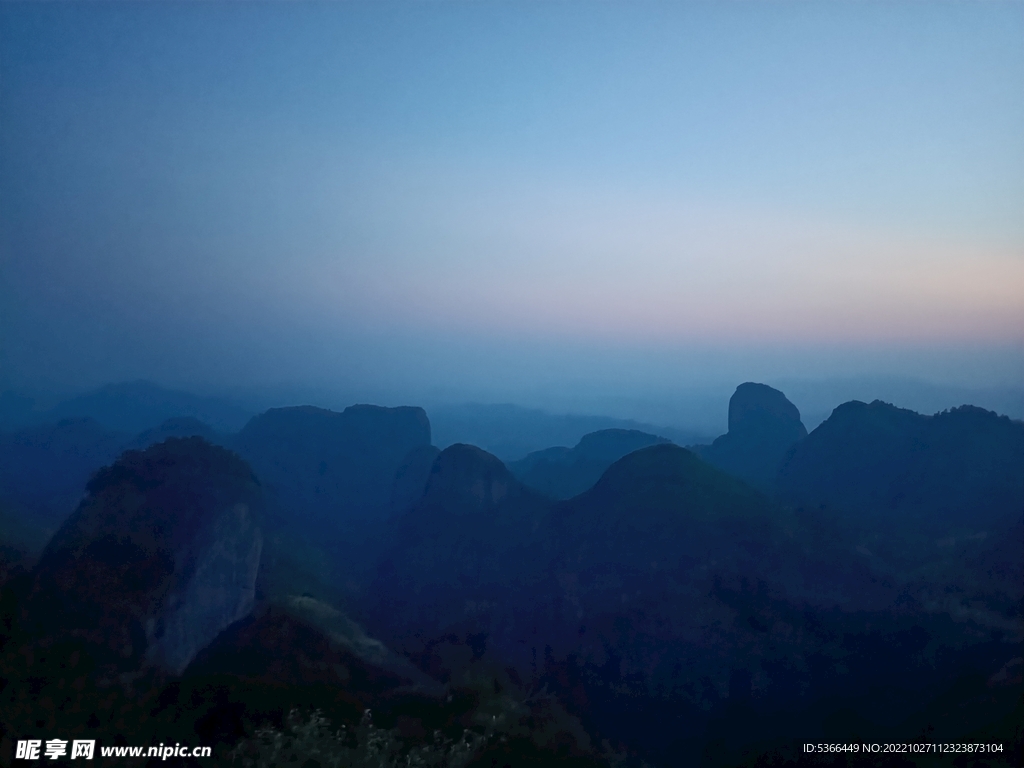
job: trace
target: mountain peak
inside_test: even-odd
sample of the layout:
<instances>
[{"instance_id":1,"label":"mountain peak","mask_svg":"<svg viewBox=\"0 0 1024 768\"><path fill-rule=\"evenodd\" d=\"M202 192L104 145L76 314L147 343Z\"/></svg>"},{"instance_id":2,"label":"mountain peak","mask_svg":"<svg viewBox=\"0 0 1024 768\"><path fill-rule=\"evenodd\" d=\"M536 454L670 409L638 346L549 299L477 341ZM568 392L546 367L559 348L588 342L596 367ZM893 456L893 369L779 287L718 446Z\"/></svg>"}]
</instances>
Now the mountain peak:
<instances>
[{"instance_id":1,"label":"mountain peak","mask_svg":"<svg viewBox=\"0 0 1024 768\"><path fill-rule=\"evenodd\" d=\"M512 493L522 492L523 488L499 459L491 454L477 447L465 444L454 444L441 452L434 461L421 506L443 504L446 509L479 512L492 510Z\"/></svg>"},{"instance_id":2,"label":"mountain peak","mask_svg":"<svg viewBox=\"0 0 1024 768\"><path fill-rule=\"evenodd\" d=\"M712 464L766 491L771 490L779 466L791 446L808 435L800 419L799 411L782 392L763 384L747 382L738 386L729 403L729 432L701 450L703 457Z\"/></svg>"},{"instance_id":3,"label":"mountain peak","mask_svg":"<svg viewBox=\"0 0 1024 768\"><path fill-rule=\"evenodd\" d=\"M126 649L112 659L115 666L138 665L143 658L176 674L222 629L247 614L254 604L254 585L263 541L259 524L264 496L248 465L236 455L199 437L171 438L144 451L130 451L95 475L81 504L48 544L36 568L33 600L39 631L51 632L54 624L88 641L94 649Z\"/></svg>"},{"instance_id":4,"label":"mountain peak","mask_svg":"<svg viewBox=\"0 0 1024 768\"><path fill-rule=\"evenodd\" d=\"M767 430L783 430L792 434L794 440L806 436L806 430L801 421L799 410L782 392L764 384L747 382L738 386L730 400L728 420L728 433L761 433Z\"/></svg>"}]
</instances>

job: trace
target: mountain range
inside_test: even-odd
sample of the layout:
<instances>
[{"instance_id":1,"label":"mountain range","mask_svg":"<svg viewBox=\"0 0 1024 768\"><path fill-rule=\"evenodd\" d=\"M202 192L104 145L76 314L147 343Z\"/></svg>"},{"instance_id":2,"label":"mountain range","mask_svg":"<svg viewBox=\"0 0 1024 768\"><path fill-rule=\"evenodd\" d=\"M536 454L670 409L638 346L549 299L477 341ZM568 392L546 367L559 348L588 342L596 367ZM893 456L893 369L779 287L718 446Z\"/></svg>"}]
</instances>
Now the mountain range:
<instances>
[{"instance_id":1,"label":"mountain range","mask_svg":"<svg viewBox=\"0 0 1024 768\"><path fill-rule=\"evenodd\" d=\"M0 752L17 736L61 732L132 743L169 738L215 744L220 752L258 750L260 727L296 734L291 708L301 701L360 738L392 740L396 750L427 749L435 737L472 745L474 765L566 764L735 765L807 761L798 746L808 741L849 742L940 738L1002 743L1003 752L964 764L1017 765L1021 756L1021 659L1024 642L1024 424L970 405L927 416L879 402L847 402L808 434L794 405L776 388L745 382L729 402L729 431L714 441L681 446L668 434L609 426L508 462L483 447L459 442L442 446L424 409L356 405L339 412L307 406L270 409L232 432L183 414L120 433L87 416L24 429L0 437L0 724Z\"/></svg>"}]
</instances>

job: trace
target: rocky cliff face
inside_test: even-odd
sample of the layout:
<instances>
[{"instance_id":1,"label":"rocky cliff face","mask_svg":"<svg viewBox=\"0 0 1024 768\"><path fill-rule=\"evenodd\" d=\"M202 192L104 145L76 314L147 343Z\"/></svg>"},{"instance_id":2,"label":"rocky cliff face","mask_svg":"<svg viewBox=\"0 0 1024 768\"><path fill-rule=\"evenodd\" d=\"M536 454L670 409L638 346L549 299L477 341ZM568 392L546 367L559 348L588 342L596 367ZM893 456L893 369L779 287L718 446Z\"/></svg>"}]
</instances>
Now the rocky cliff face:
<instances>
[{"instance_id":1,"label":"rocky cliff face","mask_svg":"<svg viewBox=\"0 0 1024 768\"><path fill-rule=\"evenodd\" d=\"M403 514L413 508L424 494L433 464L440 452L436 446L427 445L415 448L406 455L396 472L392 487L390 512L394 516Z\"/></svg>"},{"instance_id":2,"label":"rocky cliff face","mask_svg":"<svg viewBox=\"0 0 1024 768\"><path fill-rule=\"evenodd\" d=\"M29 637L48 642L65 639L84 644L84 650L93 657L98 675L114 678L152 665L177 675L224 628L246 615L253 606L262 539L259 522L264 495L247 464L234 454L194 437L168 440L144 451L130 451L89 481L86 497L49 543L35 570L33 587L26 604L25 624Z\"/></svg>"},{"instance_id":3,"label":"rocky cliff face","mask_svg":"<svg viewBox=\"0 0 1024 768\"><path fill-rule=\"evenodd\" d=\"M256 579L262 544L262 537L250 504L240 501L216 512L204 530L182 545L175 554L175 571L190 577L176 580L165 599L161 610L150 615L146 621L147 659L179 675L193 658L224 629L250 612L254 604Z\"/></svg>"},{"instance_id":4,"label":"rocky cliff face","mask_svg":"<svg viewBox=\"0 0 1024 768\"><path fill-rule=\"evenodd\" d=\"M702 448L700 452L705 460L764 491L773 491L776 474L789 449L807 435L798 410L781 392L763 384L749 383L740 384L729 402L729 432L715 440L713 444Z\"/></svg>"}]
</instances>

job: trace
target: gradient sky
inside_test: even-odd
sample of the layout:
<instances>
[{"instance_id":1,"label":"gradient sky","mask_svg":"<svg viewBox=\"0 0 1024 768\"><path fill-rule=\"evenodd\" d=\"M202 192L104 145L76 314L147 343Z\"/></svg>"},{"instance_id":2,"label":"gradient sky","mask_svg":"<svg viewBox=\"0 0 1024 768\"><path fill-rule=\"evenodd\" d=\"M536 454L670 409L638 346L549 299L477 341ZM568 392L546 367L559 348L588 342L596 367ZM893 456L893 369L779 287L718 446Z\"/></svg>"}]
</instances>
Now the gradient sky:
<instances>
[{"instance_id":1,"label":"gradient sky","mask_svg":"<svg viewBox=\"0 0 1024 768\"><path fill-rule=\"evenodd\" d=\"M0 3L0 387L78 388L139 376L191 388L305 383L408 398L432 394L522 401L565 388L627 399L684 386L791 377L893 376L980 387L1020 385L1024 374L1024 3L708 3L323 3Z\"/></svg>"}]
</instances>

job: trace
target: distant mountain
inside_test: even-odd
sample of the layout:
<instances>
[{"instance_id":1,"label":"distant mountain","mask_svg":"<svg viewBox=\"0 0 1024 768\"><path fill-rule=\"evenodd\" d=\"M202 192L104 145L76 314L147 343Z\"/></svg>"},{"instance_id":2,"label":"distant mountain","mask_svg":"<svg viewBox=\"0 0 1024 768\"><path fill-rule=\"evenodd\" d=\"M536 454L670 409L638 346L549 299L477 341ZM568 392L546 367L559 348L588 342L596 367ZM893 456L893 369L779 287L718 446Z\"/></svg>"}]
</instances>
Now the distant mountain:
<instances>
[{"instance_id":1,"label":"distant mountain","mask_svg":"<svg viewBox=\"0 0 1024 768\"><path fill-rule=\"evenodd\" d=\"M446 751L463 760L539 765L556 763L591 768L603 765L579 724L551 700L528 701L530 691L511 688L508 679L487 668L440 683L369 635L337 607L307 595L290 594L272 602L256 598L264 495L249 466L238 456L199 437L171 438L142 451L129 451L91 479L85 500L57 533L30 574L0 551L0 731L5 764L12 757L12 737L45 738L46 734L99 740L99 744L203 743L224 759L245 739L242 765L264 736L253 731L269 727L288 732L288 724L306 727L297 743L302 764L320 756L314 738L333 750L341 747L336 730L343 725L362 748L398 758L412 746L429 758ZM328 718L311 734L309 716L312 708Z\"/></svg>"},{"instance_id":2,"label":"distant mountain","mask_svg":"<svg viewBox=\"0 0 1024 768\"><path fill-rule=\"evenodd\" d=\"M85 491L87 481L100 468L110 463L125 449L143 449L172 437L200 436L212 443L223 443L227 439L193 417L172 418L132 438L128 434L109 430L92 418L64 419L54 424L27 427L10 434L0 434L0 534L13 526L22 532L16 536L26 543L37 542L40 546L75 509Z\"/></svg>"},{"instance_id":3,"label":"distant mountain","mask_svg":"<svg viewBox=\"0 0 1024 768\"><path fill-rule=\"evenodd\" d=\"M845 565L813 551L795 519L752 488L702 461L694 453L668 443L637 450L611 465L592 489L564 503L551 500L520 483L497 458L473 446L457 445L444 449L435 462L422 500L397 523L394 548L385 555L372 595L383 596L381 619L397 639L403 632L489 631L508 653L519 653L535 621L545 625L545 642L554 646L560 636L564 652L577 646L579 625L601 626L607 614L611 633L614 616L633 615L634 610L677 627L700 625L709 609L704 603L716 584L738 586L743 579L768 582L789 595L826 602L883 599L869 590L843 596L847 583ZM613 641L599 633L586 636L586 645Z\"/></svg>"},{"instance_id":4,"label":"distant mountain","mask_svg":"<svg viewBox=\"0 0 1024 768\"><path fill-rule=\"evenodd\" d=\"M497 458L473 446L451 445L436 458L421 502L399 519L362 610L375 634L428 670L451 669L452 660L437 649L454 640L464 644L463 664L487 658L554 690L591 732L629 744L654 765L671 765L687 748L721 748L709 765L738 765L756 744L781 744L808 734L848 738L885 727L909 734L934 721L965 734L1013 710L1015 685L1004 672L1019 653L1019 608L1000 597L996 604L1005 617L986 613L983 577L971 608L954 601L940 610L925 590L898 584L891 571L819 515L789 510L683 448L663 443L635 451L612 464L591 489L565 502L550 500L521 484ZM969 549L981 558L974 567L1018 570L1008 552ZM968 702L968 711L947 715L948 701ZM921 569L912 578L937 584L937 575ZM976 669L980 684L967 690L964 675ZM934 656L923 651L934 646L946 649Z\"/></svg>"},{"instance_id":5,"label":"distant mountain","mask_svg":"<svg viewBox=\"0 0 1024 768\"><path fill-rule=\"evenodd\" d=\"M1009 524L1024 512L1024 424L968 405L928 417L878 401L870 404L854 401L842 405L790 453L778 476L779 493L787 502L811 508L824 507L842 514L853 515L902 527L925 527L930 531L980 533L993 524Z\"/></svg>"},{"instance_id":6,"label":"distant mountain","mask_svg":"<svg viewBox=\"0 0 1024 768\"><path fill-rule=\"evenodd\" d=\"M781 392L766 385L748 382L738 386L729 403L728 432L714 441L710 446L696 447L700 454L708 462L766 492L772 492L778 469L788 450L807 435L798 410Z\"/></svg>"},{"instance_id":7,"label":"distant mountain","mask_svg":"<svg viewBox=\"0 0 1024 768\"><path fill-rule=\"evenodd\" d=\"M660 427L630 420L599 416L567 414L559 415L508 404L493 405L475 404L464 404L434 407L429 410L435 443L440 449L456 443L476 445L505 461L517 461L530 453L542 450L550 446L573 446L586 434L609 429L634 430L660 435L680 445L688 445L708 441L708 435L670 427Z\"/></svg>"},{"instance_id":8,"label":"distant mountain","mask_svg":"<svg viewBox=\"0 0 1024 768\"><path fill-rule=\"evenodd\" d=\"M91 418L63 420L55 424L25 428L11 434L0 434L0 501L27 524L46 532L46 538L74 511L92 474L117 456L129 441L129 435L108 430Z\"/></svg>"},{"instance_id":9,"label":"distant mountain","mask_svg":"<svg viewBox=\"0 0 1024 768\"><path fill-rule=\"evenodd\" d=\"M870 402L878 400L921 413L934 413L967 403L1019 420L1024 419L1024 387L982 388L977 389L932 383L920 380L876 377L866 378L808 380L792 379L775 382L800 409L804 423L810 428L816 427L827 418L838 404L854 401Z\"/></svg>"},{"instance_id":10,"label":"distant mountain","mask_svg":"<svg viewBox=\"0 0 1024 768\"><path fill-rule=\"evenodd\" d=\"M379 627L400 645L415 635L438 636L451 631L476 632L491 625L499 612L511 621L517 602L537 592L546 575L545 567L551 558L551 527L554 502L518 482L498 458L476 447L458 443L443 450L434 461L423 496L412 510L393 522L392 546L383 554L375 584L367 592L369 608Z\"/></svg>"},{"instance_id":11,"label":"distant mountain","mask_svg":"<svg viewBox=\"0 0 1024 768\"><path fill-rule=\"evenodd\" d=\"M424 410L412 407L388 408L369 405L355 405L338 412L307 406L272 409L250 420L233 441L234 446L252 465L290 525L301 525L303 520L314 519L339 523L352 519L386 517L390 509L393 482L401 463L413 449L430 446L431 427Z\"/></svg>"},{"instance_id":12,"label":"distant mountain","mask_svg":"<svg viewBox=\"0 0 1024 768\"><path fill-rule=\"evenodd\" d=\"M270 490L270 560L278 566L267 571L268 583L285 590L315 581L342 582L356 570L365 569L378 552L372 540L381 532L378 523L390 516L393 492L418 499L436 449L430 448L430 426L422 409L354 406L341 413L312 408L275 409L252 419L239 435L222 434L192 416L173 417L134 436L112 432L93 419L67 419L54 425L27 428L10 435L0 434L0 540L36 552L77 506L91 475L110 462L125 448L143 449L171 438L195 436L239 450L252 462L262 483ZM404 459L418 448L428 453L416 466L405 468L396 487L396 475ZM346 578L328 576L331 570L341 569ZM336 565L320 568L324 559ZM403 492L400 482L413 484Z\"/></svg>"},{"instance_id":13,"label":"distant mountain","mask_svg":"<svg viewBox=\"0 0 1024 768\"><path fill-rule=\"evenodd\" d=\"M235 438L232 444L251 464L267 490L271 509L267 524L268 536L263 579L268 595L278 596L308 592L318 597L338 600L364 589L383 542L386 521L391 515L396 476L411 452L430 449L430 424L423 409L411 407L389 408L357 404L338 412L307 406L272 409L252 419ZM417 496L423 489L414 482L408 493Z\"/></svg>"},{"instance_id":14,"label":"distant mountain","mask_svg":"<svg viewBox=\"0 0 1024 768\"><path fill-rule=\"evenodd\" d=\"M592 487L611 464L629 453L653 445L671 442L665 438L636 430L608 429L584 435L573 449L557 447L534 452L519 460L508 464L510 471L522 482L529 487L555 499L568 499Z\"/></svg>"},{"instance_id":15,"label":"distant mountain","mask_svg":"<svg viewBox=\"0 0 1024 768\"><path fill-rule=\"evenodd\" d=\"M746 383L732 397L728 434L707 448L728 471L652 433L614 429L585 434L574 447L546 448L510 465L473 445L431 446L431 425L422 409L354 406L340 413L311 407L274 409L252 419L238 435L225 434L192 417L174 417L131 437L83 419L0 438L0 480L29 491L50 477L98 469L34 567L0 530L0 681L0 751L18 734L143 742L158 739L211 744L221 756L260 726L285 727L291 706L318 708L352 734L367 707L396 746L425 743L437 729L454 739L468 726L495 736L473 765L593 765L598 743L628 752L628 760L667 767L692 754L709 768L769 761L801 763L801 743L910 740L930 732L962 743L1006 743L1000 765L1017 765L1024 574L1024 425L971 406L926 417L881 403L847 403L807 437L795 408L778 390ZM777 494L753 487L777 461ZM0 527L21 515L0 497ZM118 442L148 447L105 459Z\"/></svg>"},{"instance_id":16,"label":"distant mountain","mask_svg":"<svg viewBox=\"0 0 1024 768\"><path fill-rule=\"evenodd\" d=\"M137 433L176 417L192 417L220 431L235 432L243 426L251 413L221 398L198 396L190 393L167 389L147 381L136 381L103 386L95 391L68 399L38 417L39 421L55 421L67 418L93 418L108 429L122 432Z\"/></svg>"},{"instance_id":17,"label":"distant mountain","mask_svg":"<svg viewBox=\"0 0 1024 768\"><path fill-rule=\"evenodd\" d=\"M177 417L166 420L157 426L146 430L138 435L130 442L129 446L134 449L143 449L172 437L185 437L198 436L213 444L225 445L229 442L228 436L220 434L204 423L192 417Z\"/></svg>"},{"instance_id":18,"label":"distant mountain","mask_svg":"<svg viewBox=\"0 0 1024 768\"><path fill-rule=\"evenodd\" d=\"M605 631L614 635L614 616L630 615L662 639L688 637L691 643L703 644L711 633L722 631L705 622L719 609L714 607L716 589L743 589L743 584L760 584L785 599L821 605L880 605L888 593L857 581L866 572L843 551L823 551L798 519L744 483L706 463L691 451L673 445L657 445L631 453L614 463L591 490L559 505L555 527L558 554L552 569L562 574L562 593L587 620L588 627L606 625Z\"/></svg>"}]
</instances>

